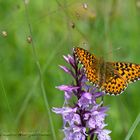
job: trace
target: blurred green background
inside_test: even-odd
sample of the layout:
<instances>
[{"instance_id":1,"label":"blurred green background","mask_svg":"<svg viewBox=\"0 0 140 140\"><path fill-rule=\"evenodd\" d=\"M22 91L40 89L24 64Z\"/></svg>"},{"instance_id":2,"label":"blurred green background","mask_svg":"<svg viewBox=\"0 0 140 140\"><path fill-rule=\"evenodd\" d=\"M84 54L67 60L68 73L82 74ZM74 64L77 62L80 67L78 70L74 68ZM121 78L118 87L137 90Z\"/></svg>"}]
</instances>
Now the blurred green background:
<instances>
[{"instance_id":1,"label":"blurred green background","mask_svg":"<svg viewBox=\"0 0 140 140\"><path fill-rule=\"evenodd\" d=\"M32 132L36 133L49 133L49 136L44 136L38 135L30 137L28 136L22 137L18 136L16 137L4 136L0 137L0 140L15 139L29 139L38 140L53 139L49 122L48 112L45 104L44 97L42 93L41 82L39 78L39 74L34 55L32 42L30 40L31 33L30 32L29 24L31 25L32 33L32 38L37 56L40 64L46 94L50 108L55 107L61 107L63 104L63 92L59 91L54 87L63 84L67 84L71 83L72 78L59 69L58 65L64 65L66 64L62 57L63 55L72 54L72 50L73 46L81 46L93 53L98 57L102 56L105 60L114 61L121 61L139 63L140 65L140 1L136 0L95 0L91 1L75 0L68 1L64 0L59 1L55 0L49 1L42 0L36 1L30 0L26 0L26 9L23 1L18 1L8 0L6 1L0 1L0 84L0 134L11 133L20 133L18 132L28 133ZM110 108L106 121L109 125L105 128L112 130L111 136L113 140L124 139L140 111L140 82L130 85L122 95L116 97L108 96L104 98L105 102ZM63 137L63 133L61 132L62 124L62 118L51 111L52 118L57 138L57 140L61 140ZM140 125L135 130L130 140L136 140L140 139Z\"/></svg>"}]
</instances>

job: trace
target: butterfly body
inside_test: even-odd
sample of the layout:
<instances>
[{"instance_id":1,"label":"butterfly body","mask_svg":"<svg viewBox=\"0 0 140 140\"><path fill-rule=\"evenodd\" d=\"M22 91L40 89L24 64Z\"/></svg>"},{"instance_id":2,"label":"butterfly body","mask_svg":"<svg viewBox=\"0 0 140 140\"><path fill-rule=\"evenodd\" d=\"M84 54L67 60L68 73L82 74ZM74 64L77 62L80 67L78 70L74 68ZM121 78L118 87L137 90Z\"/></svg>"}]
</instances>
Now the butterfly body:
<instances>
[{"instance_id":1,"label":"butterfly body","mask_svg":"<svg viewBox=\"0 0 140 140\"><path fill-rule=\"evenodd\" d=\"M139 80L140 76L140 65L131 63L119 62L107 62L102 58L96 58L95 55L89 53L88 51L81 48L74 48L74 54L80 63L84 66L86 78L97 87L106 93L110 94L111 95L118 95L122 93L127 87L128 84L137 80Z\"/></svg>"}]
</instances>

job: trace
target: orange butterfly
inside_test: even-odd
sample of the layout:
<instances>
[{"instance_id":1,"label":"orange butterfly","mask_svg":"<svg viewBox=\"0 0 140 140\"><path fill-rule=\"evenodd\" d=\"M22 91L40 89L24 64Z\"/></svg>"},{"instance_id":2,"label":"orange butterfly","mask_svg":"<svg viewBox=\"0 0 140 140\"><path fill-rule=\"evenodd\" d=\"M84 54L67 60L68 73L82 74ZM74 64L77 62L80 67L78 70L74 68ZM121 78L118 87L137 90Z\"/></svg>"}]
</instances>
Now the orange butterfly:
<instances>
[{"instance_id":1,"label":"orange butterfly","mask_svg":"<svg viewBox=\"0 0 140 140\"><path fill-rule=\"evenodd\" d=\"M111 95L118 95L122 93L127 87L129 83L134 82L137 80L140 80L140 66L139 64L120 62L106 62L102 59L100 59L96 58L93 54L91 54L86 50L82 49L84 48L80 48L76 47L78 48L74 48L74 54L78 61L79 62L83 65L85 70L85 74L88 80L89 81L99 88L104 92Z\"/></svg>"}]
</instances>

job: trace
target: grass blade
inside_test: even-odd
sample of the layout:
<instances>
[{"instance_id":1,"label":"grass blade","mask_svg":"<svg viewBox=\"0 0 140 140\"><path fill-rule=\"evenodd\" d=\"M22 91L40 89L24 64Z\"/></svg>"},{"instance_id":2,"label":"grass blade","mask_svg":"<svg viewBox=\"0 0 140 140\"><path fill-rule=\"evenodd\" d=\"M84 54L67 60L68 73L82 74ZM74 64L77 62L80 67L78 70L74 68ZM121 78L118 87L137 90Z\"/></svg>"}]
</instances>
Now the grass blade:
<instances>
[{"instance_id":1,"label":"grass blade","mask_svg":"<svg viewBox=\"0 0 140 140\"><path fill-rule=\"evenodd\" d=\"M129 140L131 137L135 129L140 122L140 113L139 113L136 119L129 130L127 136L126 134L125 140Z\"/></svg>"}]
</instances>

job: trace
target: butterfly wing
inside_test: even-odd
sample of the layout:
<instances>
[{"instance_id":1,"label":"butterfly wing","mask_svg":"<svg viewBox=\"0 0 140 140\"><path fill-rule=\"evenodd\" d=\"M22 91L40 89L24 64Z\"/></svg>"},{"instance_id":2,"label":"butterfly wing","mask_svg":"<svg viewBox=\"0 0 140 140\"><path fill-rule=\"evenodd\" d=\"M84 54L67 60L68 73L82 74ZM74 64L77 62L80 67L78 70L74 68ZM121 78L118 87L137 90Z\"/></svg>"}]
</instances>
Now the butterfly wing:
<instances>
[{"instance_id":1,"label":"butterfly wing","mask_svg":"<svg viewBox=\"0 0 140 140\"><path fill-rule=\"evenodd\" d=\"M106 81L102 86L102 88L106 93L117 95L121 94L126 88L129 82L130 83L134 82L140 79L140 65L131 63L117 62L106 62L107 66L109 66L110 71L114 72L113 73L110 77L109 75L109 71L107 71L106 76ZM110 68L111 66L111 70Z\"/></svg>"},{"instance_id":2,"label":"butterfly wing","mask_svg":"<svg viewBox=\"0 0 140 140\"><path fill-rule=\"evenodd\" d=\"M84 67L87 79L91 82L96 85L98 85L98 79L99 79L97 74L97 70L96 66L97 60L95 56L91 54L87 51L81 48L77 48L79 47L75 48L74 49L74 54L78 60L78 62L80 62Z\"/></svg>"},{"instance_id":3,"label":"butterfly wing","mask_svg":"<svg viewBox=\"0 0 140 140\"><path fill-rule=\"evenodd\" d=\"M115 69L123 78L124 79L129 83L135 82L136 81L140 79L140 65L131 63L117 62L113 62L115 63L111 63L113 64Z\"/></svg>"},{"instance_id":4,"label":"butterfly wing","mask_svg":"<svg viewBox=\"0 0 140 140\"><path fill-rule=\"evenodd\" d=\"M102 84L101 89L103 91L107 94L112 95L118 95L122 93L127 87L127 82L123 79L124 78L117 74L113 74L115 75L108 77L110 76L106 77L106 81Z\"/></svg>"}]
</instances>

